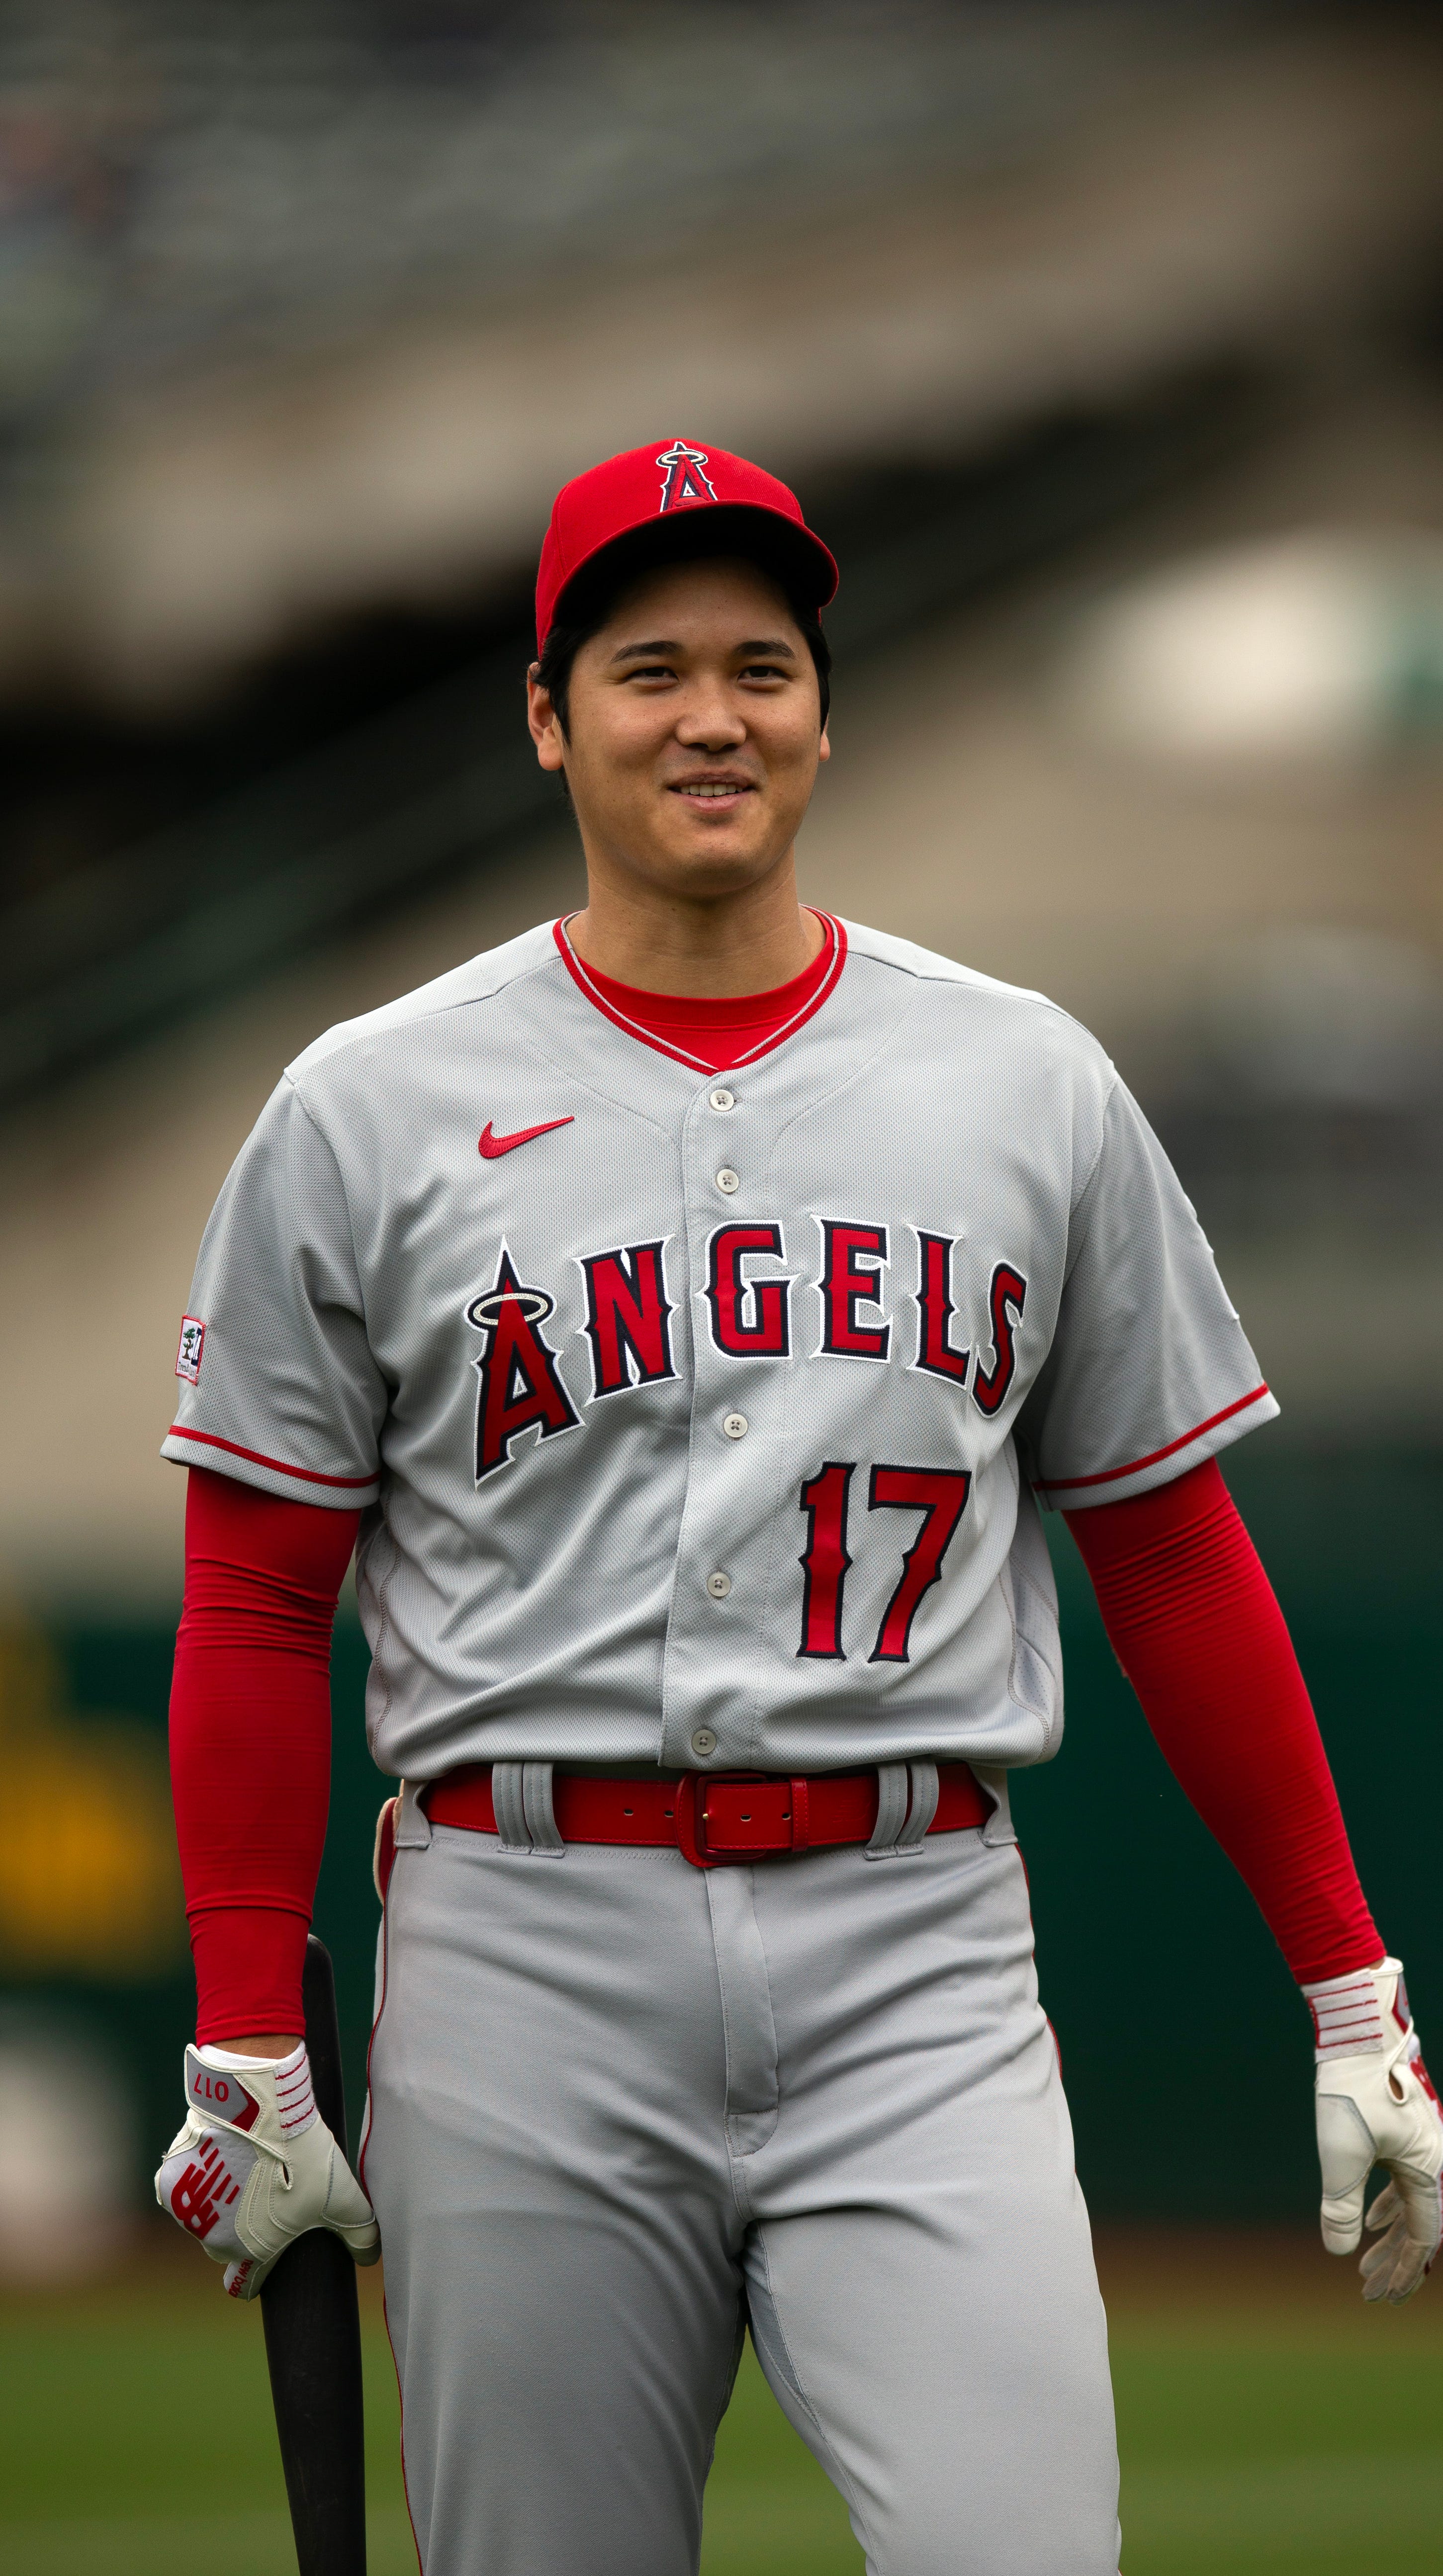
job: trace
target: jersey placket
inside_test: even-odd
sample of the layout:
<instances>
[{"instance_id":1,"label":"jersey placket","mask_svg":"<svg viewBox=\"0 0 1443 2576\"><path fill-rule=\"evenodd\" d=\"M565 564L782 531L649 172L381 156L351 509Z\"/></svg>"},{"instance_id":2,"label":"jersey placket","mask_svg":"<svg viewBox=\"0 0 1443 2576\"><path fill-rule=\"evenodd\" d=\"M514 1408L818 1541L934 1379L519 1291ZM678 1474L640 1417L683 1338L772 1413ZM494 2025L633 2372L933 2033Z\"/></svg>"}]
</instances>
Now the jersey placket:
<instances>
[{"instance_id":1,"label":"jersey placket","mask_svg":"<svg viewBox=\"0 0 1443 2576\"><path fill-rule=\"evenodd\" d=\"M763 1198L775 1121L766 1104L767 1072L761 1064L701 1086L684 1122L681 1143L686 1217L687 1281L694 1359L688 1467L663 1668L663 1762L713 1771L751 1764L762 1638L781 1462L789 1360L786 1293L764 1302L759 1291L769 1281L780 1287L787 1264L778 1253L754 1245L739 1254L734 1247L747 1236L781 1235ZM742 1353L725 1350L717 1257L745 1283L743 1323L755 1331L755 1347Z\"/></svg>"}]
</instances>

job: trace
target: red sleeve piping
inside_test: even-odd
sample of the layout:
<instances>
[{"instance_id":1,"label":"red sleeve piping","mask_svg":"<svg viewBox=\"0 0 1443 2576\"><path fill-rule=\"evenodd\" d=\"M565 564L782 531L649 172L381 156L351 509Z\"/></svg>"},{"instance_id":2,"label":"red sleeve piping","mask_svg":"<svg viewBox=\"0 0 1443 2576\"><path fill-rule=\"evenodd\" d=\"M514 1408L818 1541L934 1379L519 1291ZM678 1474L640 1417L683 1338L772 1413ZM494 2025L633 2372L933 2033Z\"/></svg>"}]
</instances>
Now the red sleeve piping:
<instances>
[{"instance_id":1,"label":"red sleeve piping","mask_svg":"<svg viewBox=\"0 0 1443 2576\"><path fill-rule=\"evenodd\" d=\"M379 1482L379 1469L362 1477L344 1477L304 1469L259 1453L218 1436L175 1423L170 1428L169 1437L177 1437L212 1447L265 1468L314 1485L347 1490L362 1489Z\"/></svg>"},{"instance_id":2,"label":"red sleeve piping","mask_svg":"<svg viewBox=\"0 0 1443 2576\"><path fill-rule=\"evenodd\" d=\"M1037 1480L1044 1491L1056 1491L1089 1488L1119 1480L1169 1458L1211 1429L1251 1406L1270 1391L1265 1381L1246 1394L1156 1451L1112 1469L1084 1476Z\"/></svg>"}]
</instances>

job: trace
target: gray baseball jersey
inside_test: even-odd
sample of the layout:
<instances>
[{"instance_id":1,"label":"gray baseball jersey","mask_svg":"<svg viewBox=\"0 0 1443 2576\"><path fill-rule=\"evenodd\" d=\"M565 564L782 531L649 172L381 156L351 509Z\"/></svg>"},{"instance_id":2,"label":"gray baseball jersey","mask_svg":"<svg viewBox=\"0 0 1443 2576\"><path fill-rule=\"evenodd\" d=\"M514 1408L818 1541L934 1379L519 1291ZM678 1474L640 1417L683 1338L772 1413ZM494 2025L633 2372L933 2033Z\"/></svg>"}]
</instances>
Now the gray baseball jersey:
<instances>
[{"instance_id":1,"label":"gray baseball jersey","mask_svg":"<svg viewBox=\"0 0 1443 2576\"><path fill-rule=\"evenodd\" d=\"M319 1040L288 1069L228 1178L204 1238L177 1365L182 1405L164 1451L294 1499L364 1507L357 1585L372 1656L369 1736L382 1769L426 1780L472 1760L636 1761L794 1771L942 1756L1003 1768L1047 1759L1060 1739L1062 1698L1054 1589L1034 1497L1070 1507L1125 1497L1171 1478L1277 1412L1193 1213L1148 1125L1097 1043L1055 1005L878 932L833 923L834 955L812 1008L778 1041L722 1078L617 1019L555 925L545 925Z\"/></svg>"}]
</instances>

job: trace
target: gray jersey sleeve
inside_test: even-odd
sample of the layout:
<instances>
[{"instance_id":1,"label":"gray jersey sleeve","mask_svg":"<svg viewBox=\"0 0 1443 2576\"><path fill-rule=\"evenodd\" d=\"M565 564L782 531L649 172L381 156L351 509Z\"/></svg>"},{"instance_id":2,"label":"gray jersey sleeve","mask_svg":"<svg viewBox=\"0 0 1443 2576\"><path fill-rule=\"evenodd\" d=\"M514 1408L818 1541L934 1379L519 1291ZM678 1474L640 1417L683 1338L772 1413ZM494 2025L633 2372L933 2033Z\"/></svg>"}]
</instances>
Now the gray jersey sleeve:
<instances>
[{"instance_id":1,"label":"gray jersey sleeve","mask_svg":"<svg viewBox=\"0 0 1443 2576\"><path fill-rule=\"evenodd\" d=\"M202 1240L177 1367L182 1398L162 1454L179 1463L206 1465L269 1491L324 1505L351 1507L375 1500L379 1479L378 1439L386 1408L386 1389L369 1346L345 1193L334 1155L287 1078L277 1088L227 1178Z\"/></svg>"},{"instance_id":2,"label":"gray jersey sleeve","mask_svg":"<svg viewBox=\"0 0 1443 2576\"><path fill-rule=\"evenodd\" d=\"M1219 1276L1210 1247L1165 1153L1126 1086L1115 1080L1106 1104L1100 1150L1071 1219L1065 1281L1052 1345L1018 1421L1019 1448L1042 1502L1067 1511L1126 1498L1164 1484L1279 1412Z\"/></svg>"}]
</instances>

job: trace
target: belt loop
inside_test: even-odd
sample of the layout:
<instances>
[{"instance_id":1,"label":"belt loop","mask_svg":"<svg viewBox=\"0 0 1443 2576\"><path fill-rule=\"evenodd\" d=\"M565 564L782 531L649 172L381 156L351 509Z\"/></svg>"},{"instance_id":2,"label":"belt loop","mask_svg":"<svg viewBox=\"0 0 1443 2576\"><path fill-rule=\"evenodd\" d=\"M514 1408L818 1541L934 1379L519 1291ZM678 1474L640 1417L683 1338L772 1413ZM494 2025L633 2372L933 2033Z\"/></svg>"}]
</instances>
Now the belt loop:
<instances>
[{"instance_id":1,"label":"belt loop","mask_svg":"<svg viewBox=\"0 0 1443 2576\"><path fill-rule=\"evenodd\" d=\"M566 1849L555 1818L553 1788L553 1762L525 1762L521 1767L522 1806L525 1825L529 1832L532 1850L539 1856L559 1856Z\"/></svg>"},{"instance_id":2,"label":"belt loop","mask_svg":"<svg viewBox=\"0 0 1443 2576\"><path fill-rule=\"evenodd\" d=\"M930 1759L915 1760L909 1765L911 1796L910 1812L897 1838L897 1850L902 1851L916 1848L925 1837L936 1814L939 1798L939 1777L937 1764Z\"/></svg>"},{"instance_id":3,"label":"belt loop","mask_svg":"<svg viewBox=\"0 0 1443 2576\"><path fill-rule=\"evenodd\" d=\"M429 1847L432 1839L430 1824L421 1802L421 1797L428 1783L401 1780L393 1814L394 1844L396 1849Z\"/></svg>"},{"instance_id":4,"label":"belt loop","mask_svg":"<svg viewBox=\"0 0 1443 2576\"><path fill-rule=\"evenodd\" d=\"M878 1809L875 1827L865 1850L865 1856L869 1861L897 1855L898 1841L907 1817L909 1781L908 1766L904 1763L878 1765Z\"/></svg>"},{"instance_id":5,"label":"belt loop","mask_svg":"<svg viewBox=\"0 0 1443 2576\"><path fill-rule=\"evenodd\" d=\"M809 1809L809 1784L806 1777L794 1777L789 1782L791 1807L792 1845L793 1850L804 1850L810 1848Z\"/></svg>"},{"instance_id":6,"label":"belt loop","mask_svg":"<svg viewBox=\"0 0 1443 2576\"><path fill-rule=\"evenodd\" d=\"M1017 1837L1010 1810L1008 1771L1004 1768L975 1765L971 1766L985 1793L994 1800L992 1812L981 1828L981 1838L985 1846L997 1847L1016 1843Z\"/></svg>"},{"instance_id":7,"label":"belt loop","mask_svg":"<svg viewBox=\"0 0 1443 2576\"><path fill-rule=\"evenodd\" d=\"M499 1761L492 1764L491 1783L496 1830L504 1853L529 1853L533 1846L525 1808L524 1785L524 1764L513 1761Z\"/></svg>"}]
</instances>

